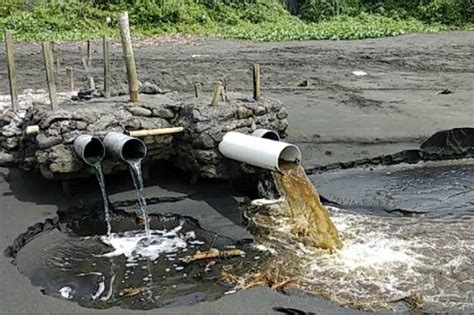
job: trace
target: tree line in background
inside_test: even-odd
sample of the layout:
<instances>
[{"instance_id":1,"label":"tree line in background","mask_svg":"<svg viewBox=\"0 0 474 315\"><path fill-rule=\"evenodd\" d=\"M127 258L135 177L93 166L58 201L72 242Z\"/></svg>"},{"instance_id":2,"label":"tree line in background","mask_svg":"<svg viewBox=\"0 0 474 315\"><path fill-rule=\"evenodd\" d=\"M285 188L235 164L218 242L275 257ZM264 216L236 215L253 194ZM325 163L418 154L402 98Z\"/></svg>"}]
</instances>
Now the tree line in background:
<instances>
[{"instance_id":1,"label":"tree line in background","mask_svg":"<svg viewBox=\"0 0 474 315\"><path fill-rule=\"evenodd\" d=\"M301 18L307 21L316 22L338 15L346 15L353 16L365 12L385 15L396 18L405 18L409 17L418 19L425 22L432 23L434 22L446 24L460 24L474 21L474 0L305 0L299 1L301 5L299 10L299 14Z\"/></svg>"},{"instance_id":2,"label":"tree line in background","mask_svg":"<svg viewBox=\"0 0 474 315\"><path fill-rule=\"evenodd\" d=\"M14 30L17 38L30 40L45 38L49 36L59 39L74 39L95 37L104 33L113 34L117 22L114 18L110 24L105 23L106 19L123 10L129 11L133 27L140 34L146 36L151 34L177 32L194 33L205 35L270 40L287 39L330 38L358 38L400 34L409 31L423 31L428 30L425 25L444 25L463 28L467 24L471 28L474 21L474 7L473 0L276 0L0 0L0 28L9 28ZM364 24L370 31L363 32ZM277 31L283 32L283 36L278 36ZM292 16L287 9L291 7ZM446 29L442 26L435 29ZM315 36L310 35L315 30Z\"/></svg>"}]
</instances>

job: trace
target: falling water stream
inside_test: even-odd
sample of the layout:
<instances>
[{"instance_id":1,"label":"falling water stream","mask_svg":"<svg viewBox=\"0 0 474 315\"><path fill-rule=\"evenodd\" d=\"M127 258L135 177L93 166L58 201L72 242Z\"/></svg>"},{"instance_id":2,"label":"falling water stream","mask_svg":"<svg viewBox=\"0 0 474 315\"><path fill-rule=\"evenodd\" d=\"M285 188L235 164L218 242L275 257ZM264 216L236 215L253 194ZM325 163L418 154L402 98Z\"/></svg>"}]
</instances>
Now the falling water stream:
<instances>
[{"instance_id":1,"label":"falling water stream","mask_svg":"<svg viewBox=\"0 0 474 315\"><path fill-rule=\"evenodd\" d=\"M291 163L287 163L281 167L281 172L275 175L277 184L287 203L286 208L288 211L288 218L290 221L288 225L291 229L291 234L299 238L308 238L315 247L332 250L342 247L342 243L339 238L337 230L329 217L327 209L321 204L319 196L311 182L306 175L303 166Z\"/></svg>"},{"instance_id":2,"label":"falling water stream","mask_svg":"<svg viewBox=\"0 0 474 315\"><path fill-rule=\"evenodd\" d=\"M149 220L146 207L147 207L146 200L144 193L143 180L141 166L141 160L135 160L129 162L130 171L132 176L134 185L136 189L137 196L143 218L146 236L149 237L151 236L150 228L149 224Z\"/></svg>"},{"instance_id":3,"label":"falling water stream","mask_svg":"<svg viewBox=\"0 0 474 315\"><path fill-rule=\"evenodd\" d=\"M111 222L110 213L107 195L105 187L105 181L104 176L100 162L94 164L94 166L100 187L103 200L105 217L107 228L107 235L110 236L112 231L111 226Z\"/></svg>"}]
</instances>

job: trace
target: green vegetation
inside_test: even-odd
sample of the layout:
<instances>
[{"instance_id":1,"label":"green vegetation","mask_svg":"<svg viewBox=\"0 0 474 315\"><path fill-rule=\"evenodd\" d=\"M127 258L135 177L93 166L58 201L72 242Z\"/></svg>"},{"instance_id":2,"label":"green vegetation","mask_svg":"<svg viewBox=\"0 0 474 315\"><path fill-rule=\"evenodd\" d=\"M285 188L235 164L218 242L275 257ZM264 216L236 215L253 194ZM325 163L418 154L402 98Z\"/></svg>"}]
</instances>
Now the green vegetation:
<instances>
[{"instance_id":1,"label":"green vegetation","mask_svg":"<svg viewBox=\"0 0 474 315\"><path fill-rule=\"evenodd\" d=\"M285 9L280 0L0 0L0 29L8 28L14 30L16 40L71 40L89 38L96 38L102 35L118 36L117 13L126 9L130 14L134 37L145 37L162 34L184 33L205 36L259 40L356 39L361 38L397 35L409 32L457 29L474 29L473 19L474 7L473 0L304 0L298 16L292 15Z\"/></svg>"}]
</instances>

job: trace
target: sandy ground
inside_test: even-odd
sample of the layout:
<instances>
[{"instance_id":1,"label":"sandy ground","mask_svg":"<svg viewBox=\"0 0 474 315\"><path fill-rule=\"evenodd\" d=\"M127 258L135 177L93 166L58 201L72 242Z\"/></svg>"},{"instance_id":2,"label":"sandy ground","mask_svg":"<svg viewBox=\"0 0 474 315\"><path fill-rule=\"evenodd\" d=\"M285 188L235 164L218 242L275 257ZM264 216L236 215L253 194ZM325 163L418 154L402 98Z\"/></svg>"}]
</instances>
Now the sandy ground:
<instances>
[{"instance_id":1,"label":"sandy ground","mask_svg":"<svg viewBox=\"0 0 474 315\"><path fill-rule=\"evenodd\" d=\"M196 40L166 43L138 43L136 51L137 64L141 81L154 81L164 88L191 94L194 82L200 82L209 98L213 81L226 78L229 82L229 90L251 93L251 64L257 62L263 66L263 95L277 97L284 102L289 113L289 141L301 145L305 166L351 160L396 152L403 149L416 148L426 137L439 130L474 125L473 99L474 95L474 32L451 32L435 34L413 34L399 37L356 41L323 41L264 43L216 40ZM77 184L75 198L69 199L62 197L60 183L51 183L13 169L0 169L0 245L2 249L11 244L14 238L32 224L54 216L57 209L100 198L94 181ZM157 182L147 182L147 197L165 196L200 192L199 197L192 197L180 203L170 204L159 210L187 214L199 218L204 227L234 237L245 237L246 231L239 226L238 199L229 188L217 183L194 186L168 179L160 175ZM266 289L255 289L225 297L215 302L176 309L160 309L159 313L271 313L274 306L293 307L322 314L356 313L319 298L277 294ZM76 304L44 296L1 255L0 311L6 313L21 312L25 313L38 312L46 313L121 312L115 309L100 311L81 308ZM16 51L19 88L46 88L40 44L17 44ZM78 50L80 43L61 43L56 45L61 50L62 62L58 80L58 90L66 90L65 65L78 68L78 81L85 82L86 76L82 68ZM128 176L108 178L109 190L113 200L135 198ZM112 65L115 82L122 82L125 78L120 46L113 44ZM0 93L8 93L5 57L3 45L0 51ZM100 42L95 42L96 50L90 72L99 80L101 75ZM310 87L297 87L298 81L310 79ZM366 71L367 76L355 76L352 71ZM451 94L436 94L444 89L450 89Z\"/></svg>"},{"instance_id":2,"label":"sandy ground","mask_svg":"<svg viewBox=\"0 0 474 315\"><path fill-rule=\"evenodd\" d=\"M140 81L154 81L164 88L192 94L194 82L201 82L206 96L210 98L213 81L224 79L229 81L229 90L252 93L251 64L258 63L262 64L263 95L278 97L283 101L289 113L289 140L301 145L306 166L337 161L347 161L417 147L424 138L439 130L473 125L474 67L474 32L448 32L435 34L412 34L396 37L355 41L321 41L262 43L220 40L202 40L152 41L137 43L135 51ZM17 73L20 88L46 88L40 44L16 44ZM58 91L66 90L65 66L75 66L79 81L85 84L86 78L78 48L85 50L85 43L56 43L55 48L61 53L61 67L58 72ZM125 73L120 44L114 43L112 47L112 70L114 83L125 82ZM101 42L95 42L92 63L89 72L99 84L102 73ZM8 93L4 47L0 51L0 93ZM310 79L311 87L297 87L299 81ZM367 76L355 76L352 71L365 71ZM448 88L453 94L436 94Z\"/></svg>"}]
</instances>

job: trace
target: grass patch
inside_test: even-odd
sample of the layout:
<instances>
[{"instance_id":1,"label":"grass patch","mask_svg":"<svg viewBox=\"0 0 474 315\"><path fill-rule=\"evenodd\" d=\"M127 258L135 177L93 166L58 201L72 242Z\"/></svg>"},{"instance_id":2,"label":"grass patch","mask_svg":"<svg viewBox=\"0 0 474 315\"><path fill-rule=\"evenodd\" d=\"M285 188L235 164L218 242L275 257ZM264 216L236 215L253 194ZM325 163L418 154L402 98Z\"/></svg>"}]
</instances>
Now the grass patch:
<instances>
[{"instance_id":1,"label":"grass patch","mask_svg":"<svg viewBox=\"0 0 474 315\"><path fill-rule=\"evenodd\" d=\"M279 0L108 0L69 0L57 1L35 0L4 0L0 5L0 29L13 29L15 40L26 41L53 40L77 40L98 38L104 35L119 38L118 25L116 19L118 12L125 10L130 11L133 38L144 38L157 35L182 33L209 37L230 38L264 41L327 39L356 39L397 35L413 32L430 32L455 29L474 30L474 24L466 22L443 24L436 22L441 19L420 19L406 14L392 13L388 16L379 12L369 13L362 11L333 9L323 18L319 16L311 21L311 10L318 1L307 1L314 6L305 6L300 16L295 16L286 11Z\"/></svg>"}]
</instances>

